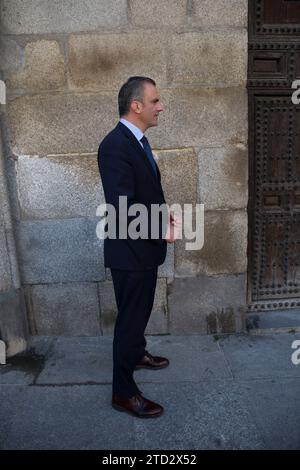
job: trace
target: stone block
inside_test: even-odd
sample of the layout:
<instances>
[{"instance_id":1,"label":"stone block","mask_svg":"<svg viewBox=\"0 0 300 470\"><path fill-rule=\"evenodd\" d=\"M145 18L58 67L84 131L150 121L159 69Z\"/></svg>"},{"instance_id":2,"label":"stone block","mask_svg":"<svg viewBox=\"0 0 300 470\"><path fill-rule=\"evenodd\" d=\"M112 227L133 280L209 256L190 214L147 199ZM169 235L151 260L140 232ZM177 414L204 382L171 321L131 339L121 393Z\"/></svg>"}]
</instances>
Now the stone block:
<instances>
[{"instance_id":1,"label":"stone block","mask_svg":"<svg viewBox=\"0 0 300 470\"><path fill-rule=\"evenodd\" d=\"M247 27L247 22L248 4L247 0L214 0L213 2L210 0L193 0L193 10L191 18L191 22L200 26L224 26Z\"/></svg>"},{"instance_id":2,"label":"stone block","mask_svg":"<svg viewBox=\"0 0 300 470\"><path fill-rule=\"evenodd\" d=\"M114 330L115 321L117 316L117 306L115 297L113 283L112 281L113 280L107 280L98 284L98 288L100 303L100 315L101 328L103 335L112 335ZM107 269L110 275L110 279L111 279L111 274L109 269Z\"/></svg>"},{"instance_id":3,"label":"stone block","mask_svg":"<svg viewBox=\"0 0 300 470\"><path fill-rule=\"evenodd\" d=\"M168 331L168 316L166 292L166 281L163 277L157 280L153 309L146 329L145 334L166 334ZM117 314L117 306L113 286L113 282L109 280L99 283L99 291L101 315L101 327L104 335L112 335L114 331L114 327Z\"/></svg>"},{"instance_id":4,"label":"stone block","mask_svg":"<svg viewBox=\"0 0 300 470\"><path fill-rule=\"evenodd\" d=\"M265 450L271 448L265 445L265 434L261 430L262 425L258 426L252 412L253 403L248 409L248 394L251 393L251 401L255 403L256 407L265 412L261 420L263 425L275 426L278 436L280 424L279 420L274 423L274 413L277 417L279 399L277 392L281 390L276 386L276 413L271 405L272 401L270 394L264 394L266 388L266 380L260 396L266 397L262 405L257 404L256 393L258 387L255 380L251 381L251 392L247 391L247 382L237 384L234 379L216 380L214 371L206 362L206 357L200 356L205 365L205 377L199 375L197 349L193 355L191 361L187 366L192 368L194 372L194 383L186 382L182 379L168 384L164 384L164 377L169 367L154 374L149 371L143 370L143 375L148 372L147 381L151 382L144 385L145 395L154 401L160 403L167 395L168 401L163 403L166 407L164 418L160 420L151 427L146 420L140 420L136 423L137 429L135 437L136 448L143 452L155 453L157 449L168 449L168 455L175 454L179 457L181 453L185 453L184 449L193 449L189 455L199 453L207 456L214 452L224 455L226 451L236 452ZM299 415L296 397L296 390L294 394L290 393L288 397L292 397L293 409L297 410L297 418L289 420L290 424L285 426L285 436L292 435L293 448L298 449L299 434L297 426ZM284 402L282 416L286 417L291 409L280 396L280 402ZM222 364L216 355L210 358L211 363L216 362L221 370ZM177 353L175 357L175 367L180 367ZM183 369L179 369L182 376L186 377L185 364ZM151 383L158 381L157 376L161 371L161 378L160 383ZM242 385L246 390L242 395L241 389ZM10 427L8 435L13 435ZM264 419L267 410L269 416ZM275 445L271 449L279 449ZM277 445L281 442L276 438ZM272 381L268 381L269 388ZM26 406L31 406L27 401Z\"/></svg>"},{"instance_id":5,"label":"stone block","mask_svg":"<svg viewBox=\"0 0 300 470\"><path fill-rule=\"evenodd\" d=\"M246 144L248 131L247 112L248 108L247 99L247 92L245 88L235 87L231 88L214 89L194 88L164 90L162 94L162 103L166 105L163 113L164 125L159 131L153 128L149 131L152 147L163 148L179 148L195 146L210 146L235 145L241 142Z\"/></svg>"},{"instance_id":6,"label":"stone block","mask_svg":"<svg viewBox=\"0 0 300 470\"><path fill-rule=\"evenodd\" d=\"M167 288L166 279L162 278L157 280L156 290L155 294L154 303L151 315L145 331L145 335L168 334L168 317L167 294Z\"/></svg>"},{"instance_id":7,"label":"stone block","mask_svg":"<svg viewBox=\"0 0 300 470\"><path fill-rule=\"evenodd\" d=\"M248 197L248 153L245 144L236 144L235 146L229 147L225 147L203 148L199 150L198 158L199 164L199 196L200 202L204 204L206 210L221 209L243 209L247 207Z\"/></svg>"},{"instance_id":8,"label":"stone block","mask_svg":"<svg viewBox=\"0 0 300 470\"><path fill-rule=\"evenodd\" d=\"M131 21L134 26L152 29L155 28L168 27L175 27L184 24L186 20L187 0L156 0L152 1L144 0L130 0Z\"/></svg>"},{"instance_id":9,"label":"stone block","mask_svg":"<svg viewBox=\"0 0 300 470\"><path fill-rule=\"evenodd\" d=\"M40 336L34 335L29 337L28 344L28 354L31 354L34 358L34 356L38 357L39 356L45 360L51 355L51 352L55 346L56 342L57 342L57 338L52 336L46 337L48 336Z\"/></svg>"},{"instance_id":10,"label":"stone block","mask_svg":"<svg viewBox=\"0 0 300 470\"><path fill-rule=\"evenodd\" d=\"M22 48L20 46L16 41L8 37L2 36L0 38L0 69L3 73L4 77L8 74L14 72L18 69L24 65L24 60Z\"/></svg>"},{"instance_id":11,"label":"stone block","mask_svg":"<svg viewBox=\"0 0 300 470\"><path fill-rule=\"evenodd\" d=\"M290 328L291 332L294 328L299 329L300 319L300 311L299 307L294 309L273 311L264 311L253 312L247 315L246 320L247 328L248 330L265 329L270 331L270 329L286 329Z\"/></svg>"},{"instance_id":12,"label":"stone block","mask_svg":"<svg viewBox=\"0 0 300 470\"><path fill-rule=\"evenodd\" d=\"M96 216L97 206L105 202L102 184L100 178L96 154L87 154L64 155L50 156L42 158L38 156L20 156L16 162L16 171L21 214L22 219L67 218L82 216Z\"/></svg>"},{"instance_id":13,"label":"stone block","mask_svg":"<svg viewBox=\"0 0 300 470\"><path fill-rule=\"evenodd\" d=\"M27 345L27 341L29 337L29 330L28 326L25 302L23 292L21 289L12 289L4 293L0 293L0 328L1 338L6 344L6 354L8 358L26 350Z\"/></svg>"},{"instance_id":14,"label":"stone block","mask_svg":"<svg viewBox=\"0 0 300 470\"><path fill-rule=\"evenodd\" d=\"M97 384L98 383L103 383L107 384L111 383L113 367L112 346L112 336L79 336L75 337L65 336L57 337L56 340L47 356L47 360L45 366L35 381L37 385L54 385L73 384L75 383L83 385L89 383Z\"/></svg>"},{"instance_id":15,"label":"stone block","mask_svg":"<svg viewBox=\"0 0 300 470\"><path fill-rule=\"evenodd\" d=\"M170 366L154 373L150 370L141 369L136 375L141 382L148 382L149 378L153 384L169 383L174 385L174 383L185 382L204 382L210 379L220 379L231 378L231 373L226 361L217 341L212 336L206 335L196 335L191 334L187 335L147 336L147 348L152 354L169 358L170 362Z\"/></svg>"},{"instance_id":16,"label":"stone block","mask_svg":"<svg viewBox=\"0 0 300 470\"><path fill-rule=\"evenodd\" d=\"M222 87L245 86L247 79L247 65L248 53L247 55L248 38L246 30L242 31L231 30L225 31L211 31L203 32L188 32L180 34L174 34L172 38L171 54L170 59L171 64L170 69L170 76L172 81L179 84L199 84L202 86L215 87Z\"/></svg>"},{"instance_id":17,"label":"stone block","mask_svg":"<svg viewBox=\"0 0 300 470\"><path fill-rule=\"evenodd\" d=\"M121 27L127 23L127 4L126 0L91 0L86 0L83 2L76 0L53 0L50 2L47 0L2 0L0 10L3 32L7 34L32 34L63 33L79 31L91 31L99 28L104 29Z\"/></svg>"},{"instance_id":18,"label":"stone block","mask_svg":"<svg viewBox=\"0 0 300 470\"><path fill-rule=\"evenodd\" d=\"M172 278L174 275L174 244L168 243L167 246L167 251L166 258L164 263L158 267L158 277L160 278L164 277L169 278L167 277Z\"/></svg>"},{"instance_id":19,"label":"stone block","mask_svg":"<svg viewBox=\"0 0 300 470\"><path fill-rule=\"evenodd\" d=\"M205 334L237 332L241 330L242 320L246 306L246 276L244 274L234 276L227 275L210 277L206 276L200 276L192 278L175 278L173 283L168 285L168 303L170 322L170 334L191 334L196 333Z\"/></svg>"},{"instance_id":20,"label":"stone block","mask_svg":"<svg viewBox=\"0 0 300 470\"><path fill-rule=\"evenodd\" d=\"M184 210L184 204L192 204L194 208L197 201L198 183L198 166L197 157L193 149L190 148L186 149L162 150L153 151L161 172L161 179L165 197L167 203L170 207L174 204L179 204L183 212ZM178 241L174 244L168 244L168 250L172 250L173 253L182 242L183 241ZM172 275L166 274L166 276L170 277L174 275L174 269Z\"/></svg>"},{"instance_id":21,"label":"stone block","mask_svg":"<svg viewBox=\"0 0 300 470\"><path fill-rule=\"evenodd\" d=\"M191 221L193 234L189 233L191 230L189 226L187 226L188 216L190 215L190 211L185 208L184 215L182 222L182 238L178 238L175 242L174 247L175 264L174 273L175 277L186 276L196 276L198 273L197 268L198 256L204 241L204 211L198 211L194 207L191 212L192 217Z\"/></svg>"},{"instance_id":22,"label":"stone block","mask_svg":"<svg viewBox=\"0 0 300 470\"><path fill-rule=\"evenodd\" d=\"M280 378L288 379L295 378L299 379L300 369L291 361L291 356L293 352L291 346L297 335L289 333L275 334L263 334L252 336L248 334L238 335L228 335L220 339L219 345L226 359L230 366L233 376L237 381L247 381L249 384L262 378L265 382L268 380L275 382Z\"/></svg>"},{"instance_id":23,"label":"stone block","mask_svg":"<svg viewBox=\"0 0 300 470\"><path fill-rule=\"evenodd\" d=\"M97 152L99 144L108 132L114 128L118 121L117 106L117 96L112 93L102 93L97 95L87 94L46 94L20 97L8 102L8 123L10 127L10 142L13 153L17 155L37 155Z\"/></svg>"},{"instance_id":24,"label":"stone block","mask_svg":"<svg viewBox=\"0 0 300 470\"><path fill-rule=\"evenodd\" d=\"M161 174L161 181L166 201L168 205L177 204L194 204L197 202L198 180L198 165L197 156L192 148L186 149L178 149L154 151Z\"/></svg>"},{"instance_id":25,"label":"stone block","mask_svg":"<svg viewBox=\"0 0 300 470\"><path fill-rule=\"evenodd\" d=\"M96 233L96 226L99 220L98 218L79 218L75 219L32 221L21 221L16 224L16 236L18 247L20 268L23 282L25 284L57 283L66 282L88 282L99 281L105 278L103 254L103 241L98 239Z\"/></svg>"},{"instance_id":26,"label":"stone block","mask_svg":"<svg viewBox=\"0 0 300 470\"><path fill-rule=\"evenodd\" d=\"M9 258L7 243L5 231L1 228L0 229L0 292L8 291L12 284L11 273Z\"/></svg>"},{"instance_id":27,"label":"stone block","mask_svg":"<svg viewBox=\"0 0 300 470\"><path fill-rule=\"evenodd\" d=\"M107 90L119 90L121 86L130 76L139 75L153 77L158 84L166 81L167 56L166 49L167 36L161 33L140 31L132 33L92 35L73 35L69 38L68 49L69 87L74 90L86 90L91 91L104 89Z\"/></svg>"},{"instance_id":28,"label":"stone block","mask_svg":"<svg viewBox=\"0 0 300 470\"><path fill-rule=\"evenodd\" d=\"M234 333L237 331L236 327L235 314L234 309L230 307L225 307L227 308L223 308L217 309L216 313L217 323L217 328L216 332L225 333ZM242 323L242 321L239 322Z\"/></svg>"},{"instance_id":29,"label":"stone block","mask_svg":"<svg viewBox=\"0 0 300 470\"><path fill-rule=\"evenodd\" d=\"M298 388L299 378L296 374L299 369L291 361L287 352L289 348L288 343L285 350L276 349L271 358L259 349L257 356L254 360L260 362L261 358L258 354L262 354L266 364L262 364L270 374L272 378L262 378L248 379L239 381L242 386L244 396L247 401L252 417L255 421L257 428L261 430L264 444L263 448L270 452L275 451L295 452L299 449L300 435L300 431L297 424L299 422L300 414L298 403ZM287 362L282 377L276 378L279 363ZM253 359L251 352L246 359L244 355L241 355L241 361L245 359L248 360ZM256 350L256 344L254 347L248 343L248 350ZM295 373L294 377L289 377L291 366ZM283 357L286 361L281 361ZM288 370L289 374L284 373ZM265 340L264 336L261 340Z\"/></svg>"},{"instance_id":30,"label":"stone block","mask_svg":"<svg viewBox=\"0 0 300 470\"><path fill-rule=\"evenodd\" d=\"M111 386L107 385L107 381L99 385L89 377L97 378L97 369L99 374L104 366L100 358L90 354L85 356L76 354L75 359L58 362L62 368L56 376L66 378L62 386L4 387L0 389L0 401L6 405L1 410L0 421L2 441L1 445L3 450L16 449L65 451L80 450L84 451L93 450L95 454L102 449L104 454L110 449L130 451L134 446L136 437L134 425L135 421L126 412L119 416L111 407ZM77 358L79 362L77 375L80 379L84 378L82 385L76 385L79 381L72 382L67 381L76 371L74 362ZM69 363L72 368L73 374L70 374L68 369ZM226 415L227 421L232 417ZM164 390L164 396L169 395ZM91 359L94 363L90 366Z\"/></svg>"},{"instance_id":31,"label":"stone block","mask_svg":"<svg viewBox=\"0 0 300 470\"><path fill-rule=\"evenodd\" d=\"M175 276L194 276L200 274L212 275L217 274L235 274L247 272L247 231L248 227L247 214L246 210L239 210L235 211L209 211L204 213L204 244L201 250L185 250L185 240L180 240L175 242Z\"/></svg>"},{"instance_id":32,"label":"stone block","mask_svg":"<svg viewBox=\"0 0 300 470\"><path fill-rule=\"evenodd\" d=\"M96 336L101 334L98 296L96 283L68 283L64 284L54 284L34 285L31 289L31 301L33 318L37 335L53 336Z\"/></svg>"},{"instance_id":33,"label":"stone block","mask_svg":"<svg viewBox=\"0 0 300 470\"><path fill-rule=\"evenodd\" d=\"M9 214L13 213L15 218L19 218L19 203L17 186L16 181L15 163L15 159L6 157L4 161L4 157L2 161L5 165L5 169L0 167L0 191L1 207L5 223L6 230L11 232L12 239L14 238L13 233L13 224ZM10 132L7 126L6 128L6 132ZM0 155L1 153L1 147L0 149ZM7 196L9 191L9 197ZM0 157L1 160L1 154Z\"/></svg>"},{"instance_id":34,"label":"stone block","mask_svg":"<svg viewBox=\"0 0 300 470\"><path fill-rule=\"evenodd\" d=\"M111 271L110 268L105 268L106 280L108 280L112 281Z\"/></svg>"},{"instance_id":35,"label":"stone block","mask_svg":"<svg viewBox=\"0 0 300 470\"><path fill-rule=\"evenodd\" d=\"M64 87L66 83L65 69L64 64L64 58L57 41L41 40L26 44L25 51L24 65L23 68L12 74L11 74L6 82L8 89L20 89L31 90L35 92L39 90L47 90L60 89Z\"/></svg>"}]
</instances>

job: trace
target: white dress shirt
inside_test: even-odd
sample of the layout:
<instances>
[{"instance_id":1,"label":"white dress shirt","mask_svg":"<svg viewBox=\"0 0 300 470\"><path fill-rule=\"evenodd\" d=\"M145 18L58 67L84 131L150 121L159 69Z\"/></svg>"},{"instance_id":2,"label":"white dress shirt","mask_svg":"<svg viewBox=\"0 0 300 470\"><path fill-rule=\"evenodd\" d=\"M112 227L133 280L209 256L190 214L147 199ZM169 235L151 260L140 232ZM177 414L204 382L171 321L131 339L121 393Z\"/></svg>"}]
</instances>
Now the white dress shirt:
<instances>
[{"instance_id":1,"label":"white dress shirt","mask_svg":"<svg viewBox=\"0 0 300 470\"><path fill-rule=\"evenodd\" d=\"M143 145L140 140L141 140L144 135L142 131L136 126L130 122L123 118L121 118L120 121L123 124L132 132L142 147L143 148L144 148Z\"/></svg>"}]
</instances>

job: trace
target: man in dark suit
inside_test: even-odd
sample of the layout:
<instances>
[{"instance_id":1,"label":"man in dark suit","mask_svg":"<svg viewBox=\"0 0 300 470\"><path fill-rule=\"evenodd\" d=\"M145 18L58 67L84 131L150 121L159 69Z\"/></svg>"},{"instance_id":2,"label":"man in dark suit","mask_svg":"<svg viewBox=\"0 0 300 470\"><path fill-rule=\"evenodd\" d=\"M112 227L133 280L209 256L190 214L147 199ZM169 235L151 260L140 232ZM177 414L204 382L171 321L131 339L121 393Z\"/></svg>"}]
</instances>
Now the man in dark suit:
<instances>
[{"instance_id":1,"label":"man in dark suit","mask_svg":"<svg viewBox=\"0 0 300 470\"><path fill-rule=\"evenodd\" d=\"M118 236L120 219L119 214L120 196L126 196L128 208L135 203L143 203L150 213L152 204L165 204L165 199L161 184L160 172L153 157L152 151L144 133L150 127L157 126L159 113L163 111L154 80L144 77L131 77L120 89L118 98L120 122L104 139L99 146L98 161L106 202L115 206L117 217L117 238L104 238L104 263L111 271L118 311L114 332L113 351L113 383L112 406L121 411L126 411L138 417L157 417L163 413L163 407L143 397L133 378L133 371L140 368L159 369L169 366L169 359L152 355L145 349L146 343L144 333L152 310L157 279L158 266L165 261L167 244L175 241L174 234L170 229L175 223L173 216L167 213L167 227L160 218L158 239L151 238L151 227L154 221L148 216L148 238L122 238ZM133 220L134 216L128 216L128 222Z\"/></svg>"}]
</instances>

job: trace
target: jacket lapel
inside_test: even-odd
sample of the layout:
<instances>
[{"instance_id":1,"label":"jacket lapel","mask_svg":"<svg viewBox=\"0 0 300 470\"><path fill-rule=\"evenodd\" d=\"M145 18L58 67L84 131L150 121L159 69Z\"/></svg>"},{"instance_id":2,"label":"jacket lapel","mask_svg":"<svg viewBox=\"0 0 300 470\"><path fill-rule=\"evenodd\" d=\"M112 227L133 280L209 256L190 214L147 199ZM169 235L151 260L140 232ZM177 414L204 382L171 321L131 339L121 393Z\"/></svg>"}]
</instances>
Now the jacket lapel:
<instances>
[{"instance_id":1,"label":"jacket lapel","mask_svg":"<svg viewBox=\"0 0 300 470\"><path fill-rule=\"evenodd\" d=\"M133 134L125 125L120 122L119 122L117 126L127 137L130 141L133 146L134 146L135 150L139 152L154 181L158 186L160 189L160 173L157 163L156 166L158 173L158 177L155 176L153 169L144 150L136 138Z\"/></svg>"}]
</instances>

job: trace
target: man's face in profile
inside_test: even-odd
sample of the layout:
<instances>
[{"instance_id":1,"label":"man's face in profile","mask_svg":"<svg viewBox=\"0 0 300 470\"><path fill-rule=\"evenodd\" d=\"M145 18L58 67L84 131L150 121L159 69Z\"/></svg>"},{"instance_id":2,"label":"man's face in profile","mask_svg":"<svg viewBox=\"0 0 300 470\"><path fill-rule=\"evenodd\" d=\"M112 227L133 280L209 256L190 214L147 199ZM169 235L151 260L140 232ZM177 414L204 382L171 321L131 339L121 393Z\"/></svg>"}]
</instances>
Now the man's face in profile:
<instances>
[{"instance_id":1,"label":"man's face in profile","mask_svg":"<svg viewBox=\"0 0 300 470\"><path fill-rule=\"evenodd\" d=\"M142 106L142 110L140 114L140 119L144 124L146 129L150 127L157 126L158 122L158 117L159 113L163 111L163 108L160 102L157 90L155 86L149 83L144 83L144 94Z\"/></svg>"}]
</instances>

